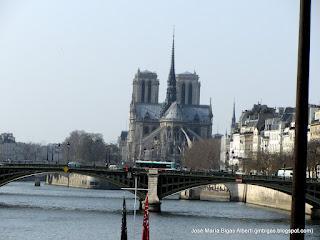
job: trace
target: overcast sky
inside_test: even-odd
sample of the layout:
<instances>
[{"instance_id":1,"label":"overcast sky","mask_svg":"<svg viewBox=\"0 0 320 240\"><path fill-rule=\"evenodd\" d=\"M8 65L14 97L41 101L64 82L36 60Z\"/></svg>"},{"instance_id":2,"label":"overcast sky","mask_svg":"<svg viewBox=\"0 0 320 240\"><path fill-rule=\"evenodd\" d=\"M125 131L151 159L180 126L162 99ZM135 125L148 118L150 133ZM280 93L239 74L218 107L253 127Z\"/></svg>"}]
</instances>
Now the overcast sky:
<instances>
[{"instance_id":1,"label":"overcast sky","mask_svg":"<svg viewBox=\"0 0 320 240\"><path fill-rule=\"evenodd\" d=\"M295 90L297 57L299 0L188 0L135 1L129 0L0 0L0 87L1 91L0 120L0 132L12 132L18 141L30 141L43 143L60 142L74 129L84 130L90 132L102 133L106 142L115 141L120 132L128 128L128 115L132 89L132 80L138 68L157 72L160 82L160 101L164 100L167 77L169 72L173 24L176 30L176 73L195 70L199 74L201 83L201 104L208 104L211 96L213 100L213 133L224 132L230 126L233 100L236 99L236 113L237 119L242 110L251 108L253 104L259 101L273 107L295 105ZM310 102L320 104L320 1L313 1L312 20L310 91Z\"/></svg>"}]
</instances>

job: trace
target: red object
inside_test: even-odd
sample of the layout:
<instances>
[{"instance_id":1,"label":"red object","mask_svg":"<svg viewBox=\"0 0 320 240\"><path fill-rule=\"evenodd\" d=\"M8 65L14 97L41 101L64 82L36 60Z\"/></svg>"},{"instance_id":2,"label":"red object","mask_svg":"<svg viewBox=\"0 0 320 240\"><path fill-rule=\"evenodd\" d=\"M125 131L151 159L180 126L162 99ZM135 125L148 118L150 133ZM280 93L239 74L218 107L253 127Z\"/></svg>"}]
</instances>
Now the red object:
<instances>
[{"instance_id":1,"label":"red object","mask_svg":"<svg viewBox=\"0 0 320 240\"><path fill-rule=\"evenodd\" d=\"M240 175L236 175L236 177L235 181L238 183L242 183L243 181L242 180L242 176Z\"/></svg>"},{"instance_id":2,"label":"red object","mask_svg":"<svg viewBox=\"0 0 320 240\"><path fill-rule=\"evenodd\" d=\"M143 223L143 227L142 240L147 240L151 239L149 237L149 219L148 202L148 193L145 200L144 216Z\"/></svg>"}]
</instances>

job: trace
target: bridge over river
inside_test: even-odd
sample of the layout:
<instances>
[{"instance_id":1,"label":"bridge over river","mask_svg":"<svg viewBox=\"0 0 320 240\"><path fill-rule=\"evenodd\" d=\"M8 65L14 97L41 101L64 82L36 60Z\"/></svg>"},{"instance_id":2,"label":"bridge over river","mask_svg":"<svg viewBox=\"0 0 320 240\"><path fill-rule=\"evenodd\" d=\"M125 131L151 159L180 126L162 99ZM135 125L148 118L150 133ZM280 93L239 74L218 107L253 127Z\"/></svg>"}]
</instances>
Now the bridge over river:
<instances>
[{"instance_id":1,"label":"bridge over river","mask_svg":"<svg viewBox=\"0 0 320 240\"><path fill-rule=\"evenodd\" d=\"M240 178L234 174L230 174L221 172L216 172L178 171L159 171L156 169L143 170L134 168L127 171L123 170L112 170L105 167L92 166L70 167L64 165L52 164L8 164L0 166L0 187L10 182L29 176L47 173L57 173L61 172L70 173L74 173L101 178L121 188L134 188L136 178L137 180L137 187L141 189L148 189L149 203L149 207L150 211L160 211L161 201L163 198L187 189L210 184L238 183L254 185L272 189L291 195L292 193L292 183L291 179L284 179L280 177L272 176L242 175ZM320 182L315 179L307 179L306 202L312 206L312 217L320 217ZM146 191L139 191L138 189L137 194L141 203L145 199Z\"/></svg>"}]
</instances>

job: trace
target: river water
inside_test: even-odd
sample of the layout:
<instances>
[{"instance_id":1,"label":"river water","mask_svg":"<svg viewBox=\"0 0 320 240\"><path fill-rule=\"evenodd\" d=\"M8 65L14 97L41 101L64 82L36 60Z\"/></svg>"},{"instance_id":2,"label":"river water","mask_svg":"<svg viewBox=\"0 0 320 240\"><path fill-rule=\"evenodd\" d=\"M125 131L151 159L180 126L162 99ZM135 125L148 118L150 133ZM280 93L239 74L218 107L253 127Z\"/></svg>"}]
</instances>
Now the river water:
<instances>
[{"instance_id":1,"label":"river water","mask_svg":"<svg viewBox=\"0 0 320 240\"><path fill-rule=\"evenodd\" d=\"M133 239L133 195L127 192L121 191L96 190L80 189L43 185L35 188L32 182L14 182L0 188L0 240L43 240L47 239L58 240L113 240L120 239L122 200L123 196L127 198L128 219L128 240ZM290 221L288 212L239 203L221 202L192 201L172 199L162 200L162 213L150 213L150 239L154 240L207 239L269 239L288 239L289 235L282 233L272 233L272 231L284 231L289 228ZM307 228L314 232L306 235L306 239L320 239L320 223L307 219ZM136 232L135 239L141 239L143 213L138 213L136 220Z\"/></svg>"}]
</instances>

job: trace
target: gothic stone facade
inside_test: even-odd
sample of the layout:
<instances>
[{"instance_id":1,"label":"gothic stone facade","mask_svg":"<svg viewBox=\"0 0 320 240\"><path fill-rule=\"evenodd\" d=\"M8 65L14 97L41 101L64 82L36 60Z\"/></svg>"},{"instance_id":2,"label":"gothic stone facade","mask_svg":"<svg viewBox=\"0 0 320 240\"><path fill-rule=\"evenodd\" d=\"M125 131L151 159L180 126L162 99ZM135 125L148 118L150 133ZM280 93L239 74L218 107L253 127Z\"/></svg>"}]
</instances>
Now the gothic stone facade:
<instances>
[{"instance_id":1,"label":"gothic stone facade","mask_svg":"<svg viewBox=\"0 0 320 240\"><path fill-rule=\"evenodd\" d=\"M184 151L186 147L190 147L193 141L202 139L211 138L212 130L212 110L211 105L200 105L200 87L199 76L195 73L186 72L181 74L175 74L174 63L174 44L173 42L171 65L168 82L166 99L164 103L159 103L159 82L156 72L142 71L138 70L133 80L133 90L129 116L129 130L127 138L127 161L132 162L139 160L173 161L180 163Z\"/></svg>"}]
</instances>

